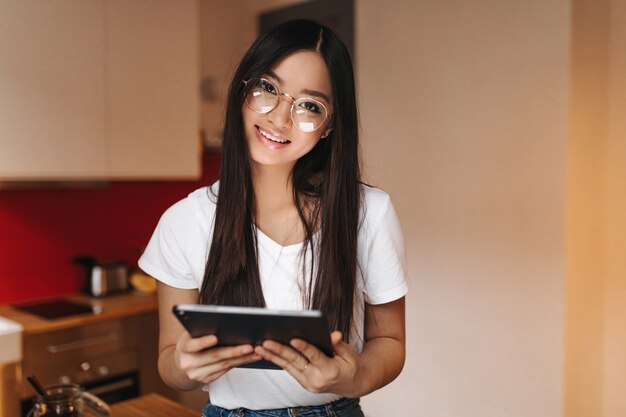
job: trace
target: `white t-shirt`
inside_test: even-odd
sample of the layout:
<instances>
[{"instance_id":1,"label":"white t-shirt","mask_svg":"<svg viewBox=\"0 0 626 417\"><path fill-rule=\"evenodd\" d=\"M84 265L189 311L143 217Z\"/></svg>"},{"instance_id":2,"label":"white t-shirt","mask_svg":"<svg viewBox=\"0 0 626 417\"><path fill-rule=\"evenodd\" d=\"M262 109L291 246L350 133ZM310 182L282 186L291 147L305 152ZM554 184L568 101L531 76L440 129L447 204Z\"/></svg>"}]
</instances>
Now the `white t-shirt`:
<instances>
[{"instance_id":1,"label":"white t-shirt","mask_svg":"<svg viewBox=\"0 0 626 417\"><path fill-rule=\"evenodd\" d=\"M217 194L218 182L210 187L204 187L193 192L186 198L176 203L163 214L145 251L138 263L144 271L167 285L182 289L201 289L206 262L212 240L216 201L211 191ZM353 337L355 349L362 350L363 329L363 302L375 305L394 301L404 296L408 290L406 275L404 243L396 212L388 194L378 189L362 186L363 197L362 222L358 233L357 294L355 305L355 325L358 337ZM340 397L334 394L322 394L307 392L287 371L238 368L234 368L213 382L204 386L208 393L212 404L229 409L244 407L250 409L266 409L325 404ZM283 247L257 229L259 273L267 308L286 309L303 309L300 291L302 283L302 243Z\"/></svg>"}]
</instances>

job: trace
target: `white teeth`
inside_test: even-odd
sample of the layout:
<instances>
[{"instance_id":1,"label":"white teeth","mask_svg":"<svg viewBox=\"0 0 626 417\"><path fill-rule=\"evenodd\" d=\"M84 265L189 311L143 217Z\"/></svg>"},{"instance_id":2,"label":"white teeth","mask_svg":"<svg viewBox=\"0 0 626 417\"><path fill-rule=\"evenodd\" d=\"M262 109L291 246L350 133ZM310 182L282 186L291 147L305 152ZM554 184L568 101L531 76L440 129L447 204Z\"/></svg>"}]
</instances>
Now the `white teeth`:
<instances>
[{"instance_id":1,"label":"white teeth","mask_svg":"<svg viewBox=\"0 0 626 417\"><path fill-rule=\"evenodd\" d=\"M273 142L282 143L282 144L290 142L289 140L282 140L275 137L271 135L260 128L258 129L261 134L262 135Z\"/></svg>"}]
</instances>

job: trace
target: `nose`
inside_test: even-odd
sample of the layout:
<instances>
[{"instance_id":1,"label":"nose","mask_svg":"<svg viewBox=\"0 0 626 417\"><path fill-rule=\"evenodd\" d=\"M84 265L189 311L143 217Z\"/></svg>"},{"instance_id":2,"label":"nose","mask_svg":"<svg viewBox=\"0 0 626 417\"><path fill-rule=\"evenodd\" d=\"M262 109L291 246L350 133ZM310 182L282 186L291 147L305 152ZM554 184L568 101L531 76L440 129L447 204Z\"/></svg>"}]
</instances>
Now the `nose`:
<instances>
[{"instance_id":1,"label":"nose","mask_svg":"<svg viewBox=\"0 0 626 417\"><path fill-rule=\"evenodd\" d=\"M278 128L283 129L289 128L291 123L291 111L292 99L289 97L280 95L278 103L274 109L268 113L268 118L271 123Z\"/></svg>"}]
</instances>

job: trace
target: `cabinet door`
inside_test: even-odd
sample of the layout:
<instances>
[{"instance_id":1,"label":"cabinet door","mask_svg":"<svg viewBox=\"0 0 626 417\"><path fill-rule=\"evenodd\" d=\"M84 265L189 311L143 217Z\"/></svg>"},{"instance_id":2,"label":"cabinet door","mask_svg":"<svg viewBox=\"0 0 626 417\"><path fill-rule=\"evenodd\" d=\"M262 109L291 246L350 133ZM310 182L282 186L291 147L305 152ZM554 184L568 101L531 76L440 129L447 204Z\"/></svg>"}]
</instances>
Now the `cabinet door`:
<instances>
[{"instance_id":1,"label":"cabinet door","mask_svg":"<svg viewBox=\"0 0 626 417\"><path fill-rule=\"evenodd\" d=\"M53 1L27 0L2 0L0 4L0 180L39 180L62 179L81 177L86 179L102 177L106 169L104 60L103 15L104 2L98 0L75 0Z\"/></svg>"},{"instance_id":2,"label":"cabinet door","mask_svg":"<svg viewBox=\"0 0 626 417\"><path fill-rule=\"evenodd\" d=\"M121 179L142 178L198 178L200 174L199 121L199 70L198 21L197 4L195 0L110 0L107 4L107 36L108 88L110 108L110 170L109 177Z\"/></svg>"}]
</instances>

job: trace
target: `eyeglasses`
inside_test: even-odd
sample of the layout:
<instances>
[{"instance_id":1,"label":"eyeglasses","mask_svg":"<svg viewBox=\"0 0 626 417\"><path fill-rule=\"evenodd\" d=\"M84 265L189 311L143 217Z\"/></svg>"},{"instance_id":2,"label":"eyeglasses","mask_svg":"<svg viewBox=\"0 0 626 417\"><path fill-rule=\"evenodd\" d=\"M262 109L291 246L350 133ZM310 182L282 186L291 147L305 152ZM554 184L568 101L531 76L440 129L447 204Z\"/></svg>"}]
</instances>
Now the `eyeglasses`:
<instances>
[{"instance_id":1,"label":"eyeglasses","mask_svg":"<svg viewBox=\"0 0 626 417\"><path fill-rule=\"evenodd\" d=\"M325 105L319 101L308 97L304 97L297 99L285 93L281 93L276 85L263 77L244 81L246 86L245 101L247 106L254 111L260 113L265 114L270 112L278 106L281 96L284 96L291 101L291 110L290 108L291 119L295 127L302 132L312 132L320 128L326 120L334 115L329 115Z\"/></svg>"}]
</instances>

